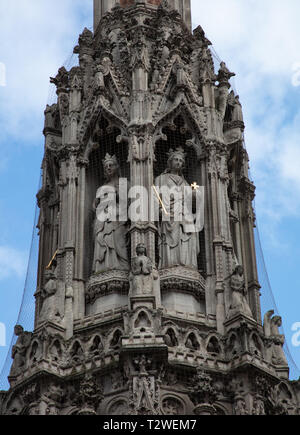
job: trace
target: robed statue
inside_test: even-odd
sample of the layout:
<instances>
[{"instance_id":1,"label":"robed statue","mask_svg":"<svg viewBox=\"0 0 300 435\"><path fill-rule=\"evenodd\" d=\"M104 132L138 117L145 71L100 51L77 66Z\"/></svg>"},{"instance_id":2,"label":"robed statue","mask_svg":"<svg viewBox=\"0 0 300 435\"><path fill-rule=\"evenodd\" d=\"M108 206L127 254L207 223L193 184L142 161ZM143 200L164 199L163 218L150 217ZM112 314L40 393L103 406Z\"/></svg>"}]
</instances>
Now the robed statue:
<instances>
[{"instance_id":1,"label":"robed statue","mask_svg":"<svg viewBox=\"0 0 300 435\"><path fill-rule=\"evenodd\" d=\"M156 268L153 264L151 259L147 255L147 250L144 244L139 244L136 249L136 257L132 258L131 272L129 276L130 282L130 290L131 296L150 295L155 295L159 293L159 276L158 272Z\"/></svg>"},{"instance_id":2,"label":"robed statue","mask_svg":"<svg viewBox=\"0 0 300 435\"><path fill-rule=\"evenodd\" d=\"M253 315L247 300L246 285L245 286L244 270L243 266L237 265L234 270L231 276L230 284L232 292L232 300L231 304L229 308L229 317L242 313L251 318L253 318Z\"/></svg>"},{"instance_id":3,"label":"robed statue","mask_svg":"<svg viewBox=\"0 0 300 435\"><path fill-rule=\"evenodd\" d=\"M32 337L32 333L24 331L23 327L17 324L14 329L14 334L18 337L15 344L12 348L12 352L11 357L12 355L13 362L10 373L10 376L14 376L19 374L25 368L27 351L30 345Z\"/></svg>"},{"instance_id":4,"label":"robed statue","mask_svg":"<svg viewBox=\"0 0 300 435\"><path fill-rule=\"evenodd\" d=\"M198 256L200 252L199 233L200 230L195 223L195 206L199 192L191 187L182 174L185 164L185 152L181 147L174 150L169 150L167 168L163 174L156 178L154 187L157 195L160 194L160 211L159 234L159 269L177 266L184 266L198 270Z\"/></svg>"},{"instance_id":5,"label":"robed statue","mask_svg":"<svg viewBox=\"0 0 300 435\"><path fill-rule=\"evenodd\" d=\"M56 269L56 263L54 263L51 268L46 270L45 275L45 284L41 290L41 300L42 304L39 317L39 322L41 323L45 321L52 321L56 322L60 321L62 317L59 311L61 307L58 306L58 299L57 297L58 285Z\"/></svg>"},{"instance_id":6,"label":"robed statue","mask_svg":"<svg viewBox=\"0 0 300 435\"><path fill-rule=\"evenodd\" d=\"M94 248L93 273L95 274L113 270L130 271L126 241L127 231L127 222L121 219L119 190L120 186L119 165L115 156L110 156L108 153L103 161L104 174L106 179L106 183L98 189L95 202L96 214L94 225Z\"/></svg>"}]
</instances>

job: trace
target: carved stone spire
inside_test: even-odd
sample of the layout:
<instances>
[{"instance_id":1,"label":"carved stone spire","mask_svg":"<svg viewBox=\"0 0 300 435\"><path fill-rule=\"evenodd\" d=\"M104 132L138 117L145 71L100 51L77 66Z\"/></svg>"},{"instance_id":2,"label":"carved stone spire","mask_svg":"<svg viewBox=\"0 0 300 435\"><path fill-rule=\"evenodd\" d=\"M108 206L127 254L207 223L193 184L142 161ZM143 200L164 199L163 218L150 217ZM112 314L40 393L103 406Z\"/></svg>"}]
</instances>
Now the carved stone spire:
<instances>
[{"instance_id":1,"label":"carved stone spire","mask_svg":"<svg viewBox=\"0 0 300 435\"><path fill-rule=\"evenodd\" d=\"M289 370L284 352L285 337L280 329L282 320L270 310L261 323L260 291L256 263L253 202L256 190L248 174L249 160L243 141L244 124L241 104L234 91L230 92L232 73L223 61L216 72L208 39L200 25L192 35L187 26L190 22L190 0L94 0L97 33L84 29L74 50L79 56L79 64L68 71L63 66L51 80L57 90L57 102L45 110L45 153L42 165L42 186L37 196L40 209L38 278L36 288L35 327L30 333L17 325L11 354L13 361L9 378L10 392L0 392L0 414L117 415L250 415L300 414L300 383L288 383Z\"/></svg>"},{"instance_id":2,"label":"carved stone spire","mask_svg":"<svg viewBox=\"0 0 300 435\"><path fill-rule=\"evenodd\" d=\"M139 0L138 2L135 0L94 0L94 30L95 32L102 17L105 13L110 11L114 6L119 5L124 8L131 6L136 3L141 4L145 3L154 7L158 7L162 3L168 4L172 8L176 10L180 13L184 20L188 28L191 29L191 4L190 0Z\"/></svg>"}]
</instances>

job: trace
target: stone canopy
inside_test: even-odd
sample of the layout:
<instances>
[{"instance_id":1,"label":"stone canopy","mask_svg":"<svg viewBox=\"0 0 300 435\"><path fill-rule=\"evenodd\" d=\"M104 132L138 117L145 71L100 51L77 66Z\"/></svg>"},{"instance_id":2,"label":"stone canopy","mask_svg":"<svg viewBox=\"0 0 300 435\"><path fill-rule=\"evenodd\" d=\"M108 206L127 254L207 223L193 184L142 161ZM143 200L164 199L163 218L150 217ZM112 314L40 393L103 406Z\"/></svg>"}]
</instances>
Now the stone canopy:
<instances>
[{"instance_id":1,"label":"stone canopy","mask_svg":"<svg viewBox=\"0 0 300 435\"><path fill-rule=\"evenodd\" d=\"M191 9L190 0L127 0L94 0L94 30L95 32L99 24L101 18L105 13L110 11L114 7L119 4L121 7L125 8L131 6L135 4L146 4L154 6L160 6L163 2L168 4L172 8L176 10L180 13L184 20L188 28L191 29Z\"/></svg>"}]
</instances>

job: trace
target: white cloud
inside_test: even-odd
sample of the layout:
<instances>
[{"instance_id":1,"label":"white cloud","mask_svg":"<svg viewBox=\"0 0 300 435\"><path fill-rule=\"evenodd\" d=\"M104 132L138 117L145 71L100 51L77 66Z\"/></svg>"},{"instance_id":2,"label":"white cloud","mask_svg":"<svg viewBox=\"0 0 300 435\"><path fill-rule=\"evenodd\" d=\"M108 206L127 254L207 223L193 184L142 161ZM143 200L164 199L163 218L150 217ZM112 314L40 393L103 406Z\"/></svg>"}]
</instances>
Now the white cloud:
<instances>
[{"instance_id":1,"label":"white cloud","mask_svg":"<svg viewBox=\"0 0 300 435\"><path fill-rule=\"evenodd\" d=\"M300 173L299 169L300 149L300 107L299 103L300 87L292 86L299 69L295 71L296 65L300 64L300 34L299 30L300 2L296 0L289 0L285 2L278 0L216 0L212 2L202 2L192 0L193 24L201 24L218 54L236 74L235 83L243 105L246 127L246 144L250 158L250 167L257 189L257 208L264 221L264 226L268 227L269 241L275 247L278 227L281 220L290 216L300 216Z\"/></svg>"},{"instance_id":2,"label":"white cloud","mask_svg":"<svg viewBox=\"0 0 300 435\"><path fill-rule=\"evenodd\" d=\"M57 70L64 62L77 42L79 33L83 30L82 21L90 11L92 5L92 1L83 2L79 0L12 0L8 2L0 1L0 16L2 17L0 29L1 48L0 53L0 62L4 63L6 68L6 87L0 87L0 106L1 114L0 125L2 137L8 134L12 137L28 141L41 136L44 109L47 101L49 86L49 77L56 74ZM87 25L92 24L87 19Z\"/></svg>"},{"instance_id":3,"label":"white cloud","mask_svg":"<svg viewBox=\"0 0 300 435\"><path fill-rule=\"evenodd\" d=\"M27 264L28 260L28 254L7 246L0 246L0 280L6 279L12 277L23 278L26 271Z\"/></svg>"}]
</instances>

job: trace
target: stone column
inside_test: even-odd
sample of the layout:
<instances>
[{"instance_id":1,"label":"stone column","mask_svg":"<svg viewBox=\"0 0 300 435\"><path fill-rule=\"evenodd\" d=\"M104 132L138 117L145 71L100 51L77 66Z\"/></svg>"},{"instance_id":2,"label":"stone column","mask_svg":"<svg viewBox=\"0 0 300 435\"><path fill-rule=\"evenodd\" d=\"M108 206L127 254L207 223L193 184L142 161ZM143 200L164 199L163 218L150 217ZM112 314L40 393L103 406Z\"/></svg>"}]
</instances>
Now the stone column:
<instances>
[{"instance_id":1,"label":"stone column","mask_svg":"<svg viewBox=\"0 0 300 435\"><path fill-rule=\"evenodd\" d=\"M214 250L215 264L216 284L215 288L216 294L216 308L217 326L219 333L224 333L225 309L225 302L223 281L224 279L224 272L223 249L222 251L223 241L221 237L220 216L220 204L219 175L219 171L217 165L217 152L215 143L210 141L208 151L209 155L208 160L208 173L209 179L208 192L212 218L213 220L211 225L212 229L212 234L211 234Z\"/></svg>"}]
</instances>

